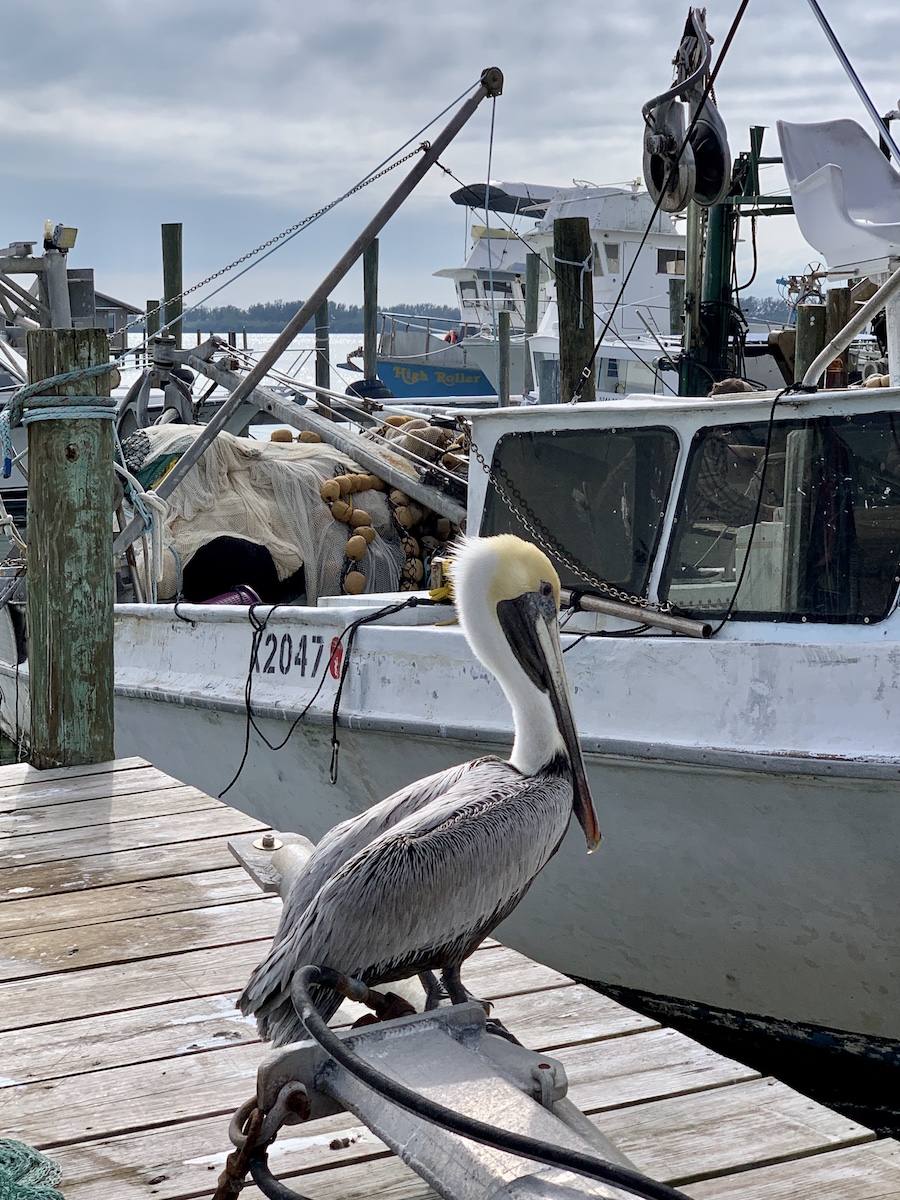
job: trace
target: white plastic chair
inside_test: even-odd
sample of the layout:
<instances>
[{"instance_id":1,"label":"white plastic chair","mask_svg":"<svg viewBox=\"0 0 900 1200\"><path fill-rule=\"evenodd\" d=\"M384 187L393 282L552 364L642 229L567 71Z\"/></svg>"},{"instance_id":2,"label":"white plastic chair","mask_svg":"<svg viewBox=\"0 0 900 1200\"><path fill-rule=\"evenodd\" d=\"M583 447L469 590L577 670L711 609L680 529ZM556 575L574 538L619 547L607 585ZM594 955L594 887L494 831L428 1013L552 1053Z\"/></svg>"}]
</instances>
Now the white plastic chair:
<instances>
[{"instance_id":1,"label":"white plastic chair","mask_svg":"<svg viewBox=\"0 0 900 1200\"><path fill-rule=\"evenodd\" d=\"M778 121L776 125L785 170L797 221L805 239L823 255L830 270L900 255L900 176L867 133L854 121L845 119L819 123L799 124Z\"/></svg>"}]
</instances>

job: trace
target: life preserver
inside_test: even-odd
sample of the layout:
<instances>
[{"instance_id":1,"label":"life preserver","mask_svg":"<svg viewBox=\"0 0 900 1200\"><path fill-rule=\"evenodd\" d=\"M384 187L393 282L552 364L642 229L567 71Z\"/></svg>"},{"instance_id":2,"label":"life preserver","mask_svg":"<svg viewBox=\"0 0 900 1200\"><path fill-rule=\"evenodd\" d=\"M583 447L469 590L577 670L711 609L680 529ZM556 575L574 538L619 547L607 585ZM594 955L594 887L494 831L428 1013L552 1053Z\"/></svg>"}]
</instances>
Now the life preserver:
<instances>
[{"instance_id":1,"label":"life preserver","mask_svg":"<svg viewBox=\"0 0 900 1200\"><path fill-rule=\"evenodd\" d=\"M458 335L456 330L451 330L444 336L444 341L453 344L457 343L458 339Z\"/></svg>"}]
</instances>

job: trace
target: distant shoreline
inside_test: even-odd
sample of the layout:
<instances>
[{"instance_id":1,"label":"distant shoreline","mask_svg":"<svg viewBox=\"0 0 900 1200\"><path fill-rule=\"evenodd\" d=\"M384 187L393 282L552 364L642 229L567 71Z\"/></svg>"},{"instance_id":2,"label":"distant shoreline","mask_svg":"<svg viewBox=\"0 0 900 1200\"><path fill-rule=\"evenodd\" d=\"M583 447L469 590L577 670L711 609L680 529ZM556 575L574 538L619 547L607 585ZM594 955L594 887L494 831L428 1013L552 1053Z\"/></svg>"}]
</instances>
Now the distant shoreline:
<instances>
[{"instance_id":1,"label":"distant shoreline","mask_svg":"<svg viewBox=\"0 0 900 1200\"><path fill-rule=\"evenodd\" d=\"M196 309L185 314L182 325L184 334L200 331L219 330L265 334L280 333L301 307L303 300L289 301L277 300L271 303L250 305L247 309L230 306ZM329 332L336 334L357 334L364 326L362 306L330 302L329 307ZM458 307L420 303L391 306L385 310L412 316L424 321L429 319L455 325L461 320ZM300 333L315 333L315 323L312 319Z\"/></svg>"}]
</instances>

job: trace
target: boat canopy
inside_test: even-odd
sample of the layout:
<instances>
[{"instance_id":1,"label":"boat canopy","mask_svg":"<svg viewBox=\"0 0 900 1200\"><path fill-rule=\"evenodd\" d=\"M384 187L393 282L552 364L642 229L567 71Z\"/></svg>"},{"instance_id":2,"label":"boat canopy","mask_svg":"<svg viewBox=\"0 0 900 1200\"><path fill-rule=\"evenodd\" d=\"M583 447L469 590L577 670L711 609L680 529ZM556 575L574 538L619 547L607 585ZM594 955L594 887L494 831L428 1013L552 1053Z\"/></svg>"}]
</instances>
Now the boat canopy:
<instances>
[{"instance_id":1,"label":"boat canopy","mask_svg":"<svg viewBox=\"0 0 900 1200\"><path fill-rule=\"evenodd\" d=\"M485 201L490 211L516 214L520 213L537 218L542 217L552 197L562 189L558 186L533 185L522 182L492 182L488 183L475 183L466 185L451 194L451 200L456 204L473 208L485 209Z\"/></svg>"}]
</instances>

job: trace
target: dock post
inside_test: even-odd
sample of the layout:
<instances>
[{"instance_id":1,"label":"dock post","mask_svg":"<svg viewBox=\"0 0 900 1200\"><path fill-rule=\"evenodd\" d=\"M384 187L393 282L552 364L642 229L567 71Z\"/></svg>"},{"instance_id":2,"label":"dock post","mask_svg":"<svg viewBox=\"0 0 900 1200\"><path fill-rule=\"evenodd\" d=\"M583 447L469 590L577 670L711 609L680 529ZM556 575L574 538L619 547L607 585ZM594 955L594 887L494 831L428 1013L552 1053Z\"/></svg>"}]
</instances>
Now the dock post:
<instances>
[{"instance_id":1,"label":"dock post","mask_svg":"<svg viewBox=\"0 0 900 1200\"><path fill-rule=\"evenodd\" d=\"M316 310L314 319L315 325L315 383L318 388L330 389L331 384L330 375L329 307L329 303L326 298ZM330 399L319 395L318 402L328 408L331 407Z\"/></svg>"},{"instance_id":2,"label":"dock post","mask_svg":"<svg viewBox=\"0 0 900 1200\"><path fill-rule=\"evenodd\" d=\"M378 238L374 238L363 252L363 377L366 382L377 378L377 329L378 319L377 301L379 246Z\"/></svg>"},{"instance_id":3,"label":"dock post","mask_svg":"<svg viewBox=\"0 0 900 1200\"><path fill-rule=\"evenodd\" d=\"M144 359L147 363L151 356L150 344L154 338L158 336L161 323L161 313L160 300L149 300L145 301L146 321Z\"/></svg>"},{"instance_id":4,"label":"dock post","mask_svg":"<svg viewBox=\"0 0 900 1200\"><path fill-rule=\"evenodd\" d=\"M795 380L802 380L807 371L826 344L826 305L802 304L797 306L795 357Z\"/></svg>"},{"instance_id":5,"label":"dock post","mask_svg":"<svg viewBox=\"0 0 900 1200\"><path fill-rule=\"evenodd\" d=\"M498 399L500 407L508 407L510 403L510 313L502 310L498 315L498 354L499 358L498 371Z\"/></svg>"},{"instance_id":6,"label":"dock post","mask_svg":"<svg viewBox=\"0 0 900 1200\"><path fill-rule=\"evenodd\" d=\"M594 347L593 291L592 274L592 247L588 217L557 218L553 223L554 242L553 246L560 343L560 402L569 403L578 391L583 402L595 400L594 372L582 383L582 371L589 361Z\"/></svg>"},{"instance_id":7,"label":"dock post","mask_svg":"<svg viewBox=\"0 0 900 1200\"><path fill-rule=\"evenodd\" d=\"M525 324L524 328L525 344L525 355L523 392L527 394L533 392L535 383L530 352L527 339L536 333L538 321L540 274L541 255L529 250L526 255L525 304Z\"/></svg>"},{"instance_id":8,"label":"dock post","mask_svg":"<svg viewBox=\"0 0 900 1200\"><path fill-rule=\"evenodd\" d=\"M168 332L175 337L177 350L182 348L182 321L183 303L181 299L183 288L182 253L182 237L183 227L181 223L162 223L163 288L164 300L164 317Z\"/></svg>"},{"instance_id":9,"label":"dock post","mask_svg":"<svg viewBox=\"0 0 900 1200\"><path fill-rule=\"evenodd\" d=\"M838 335L850 319L851 311L851 297L849 285L830 288L826 294L826 341L830 341ZM827 371L827 380L831 386L842 388L847 386L849 373L846 352L842 358L842 367L836 372Z\"/></svg>"},{"instance_id":10,"label":"dock post","mask_svg":"<svg viewBox=\"0 0 900 1200\"><path fill-rule=\"evenodd\" d=\"M114 586L112 549L113 421L80 417L41 420L37 409L28 425L29 461L27 580L27 619L29 646L31 732L31 761L35 767L44 768L108 761L114 757L113 689L113 616ZM29 383L110 360L107 333L95 329L29 331L27 341ZM101 375L65 385L59 390L70 396L109 395L109 376Z\"/></svg>"},{"instance_id":11,"label":"dock post","mask_svg":"<svg viewBox=\"0 0 900 1200\"><path fill-rule=\"evenodd\" d=\"M44 279L50 311L50 318L54 328L72 328L71 305L68 284L67 255L58 249L52 248L46 250L43 257L44 265Z\"/></svg>"}]
</instances>

